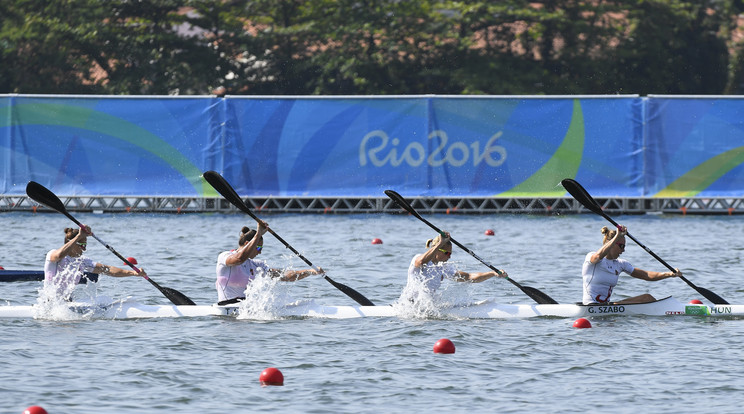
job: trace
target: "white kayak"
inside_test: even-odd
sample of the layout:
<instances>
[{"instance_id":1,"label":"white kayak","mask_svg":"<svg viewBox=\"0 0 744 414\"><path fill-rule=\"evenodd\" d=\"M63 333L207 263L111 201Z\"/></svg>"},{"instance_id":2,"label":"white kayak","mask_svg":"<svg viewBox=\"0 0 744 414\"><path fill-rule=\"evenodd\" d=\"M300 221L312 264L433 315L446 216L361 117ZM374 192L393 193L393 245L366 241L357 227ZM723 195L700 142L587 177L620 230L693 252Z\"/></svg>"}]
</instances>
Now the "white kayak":
<instances>
[{"instance_id":1,"label":"white kayak","mask_svg":"<svg viewBox=\"0 0 744 414\"><path fill-rule=\"evenodd\" d=\"M671 296L654 302L638 304L611 305L549 304L504 304L491 300L487 300L467 305L439 309L422 316L432 318L501 319L543 317L571 318L631 315L654 316L673 316L686 315L716 317L744 317L744 305L711 305L682 303ZM211 305L181 306L171 305L152 305L139 303L128 298L120 301L105 303L72 303L64 307L71 317L77 317L109 319L158 318L191 317L232 316L241 315L241 308L238 304L225 306ZM311 300L299 302L266 312L262 318L267 314L271 317L280 318L289 317L342 319L366 317L411 317L411 312L398 306L330 306L318 304ZM0 318L66 319L64 315L41 308L37 305L25 306L0 306Z\"/></svg>"}]
</instances>

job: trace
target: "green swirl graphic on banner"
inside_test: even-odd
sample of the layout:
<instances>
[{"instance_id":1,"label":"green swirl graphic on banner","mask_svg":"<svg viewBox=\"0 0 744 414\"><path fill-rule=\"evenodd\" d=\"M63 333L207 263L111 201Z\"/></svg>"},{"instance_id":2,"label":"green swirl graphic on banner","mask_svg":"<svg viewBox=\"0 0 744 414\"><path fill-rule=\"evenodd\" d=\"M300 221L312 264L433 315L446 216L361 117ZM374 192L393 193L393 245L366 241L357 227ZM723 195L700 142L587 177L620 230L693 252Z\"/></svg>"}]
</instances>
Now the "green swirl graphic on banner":
<instances>
[{"instance_id":1,"label":"green swirl graphic on banner","mask_svg":"<svg viewBox=\"0 0 744 414\"><path fill-rule=\"evenodd\" d=\"M678 178L665 188L652 197L659 198L694 197L731 170L744 162L744 147L737 147L713 157L697 166Z\"/></svg>"},{"instance_id":2,"label":"green swirl graphic on banner","mask_svg":"<svg viewBox=\"0 0 744 414\"><path fill-rule=\"evenodd\" d=\"M575 177L581 163L585 137L583 113L579 99L574 100L572 119L563 141L548 161L532 175L521 183L502 193L498 196L519 197L561 197L567 193L560 183L562 179L568 177Z\"/></svg>"},{"instance_id":3,"label":"green swirl graphic on banner","mask_svg":"<svg viewBox=\"0 0 744 414\"><path fill-rule=\"evenodd\" d=\"M141 148L161 159L188 180L200 196L217 196L216 191L201 177L202 171L193 164L176 149L156 135L134 124L108 114L83 107L66 105L42 103L16 105L0 109L0 127L31 124L40 125L55 125L82 129L102 134L102 137L95 137L102 142L105 137L113 137Z\"/></svg>"}]
</instances>

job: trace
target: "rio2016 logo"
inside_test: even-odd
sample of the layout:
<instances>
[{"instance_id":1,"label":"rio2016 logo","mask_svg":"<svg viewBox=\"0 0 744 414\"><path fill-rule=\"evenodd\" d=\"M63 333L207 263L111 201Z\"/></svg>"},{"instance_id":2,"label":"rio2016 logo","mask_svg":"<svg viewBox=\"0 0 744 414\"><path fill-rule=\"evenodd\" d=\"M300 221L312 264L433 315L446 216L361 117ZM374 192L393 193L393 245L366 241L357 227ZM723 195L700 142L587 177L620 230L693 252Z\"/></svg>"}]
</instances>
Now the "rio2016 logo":
<instances>
[{"instance_id":1,"label":"rio2016 logo","mask_svg":"<svg viewBox=\"0 0 744 414\"><path fill-rule=\"evenodd\" d=\"M495 144L502 134L502 130L490 137L482 150L478 141L471 143L469 147L464 142L456 141L449 144L449 137L443 130L432 131L429 135L428 140L440 139L438 144L427 157L427 151L420 142L412 142L403 148L399 156L400 140L396 138L391 139L384 131L376 130L364 135L359 148L359 161L361 166L366 166L368 162L377 167L383 166L389 162L391 166L398 166L405 162L412 167L419 167L425 160L430 167L437 167L447 164L456 167L464 166L472 157L473 166L478 166L482 161L492 167L498 167L506 161L507 153L505 148Z\"/></svg>"}]
</instances>

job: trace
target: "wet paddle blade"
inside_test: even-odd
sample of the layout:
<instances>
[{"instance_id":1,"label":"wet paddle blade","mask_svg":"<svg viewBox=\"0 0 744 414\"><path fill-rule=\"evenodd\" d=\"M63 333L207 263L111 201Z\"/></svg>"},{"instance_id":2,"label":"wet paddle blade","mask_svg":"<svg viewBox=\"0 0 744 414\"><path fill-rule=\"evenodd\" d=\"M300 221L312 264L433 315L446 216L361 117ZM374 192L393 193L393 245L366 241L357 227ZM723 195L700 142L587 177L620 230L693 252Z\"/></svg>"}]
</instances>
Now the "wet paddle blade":
<instances>
[{"instance_id":1,"label":"wet paddle blade","mask_svg":"<svg viewBox=\"0 0 744 414\"><path fill-rule=\"evenodd\" d=\"M559 303L543 292L537 289L532 287L519 285L519 287L524 293L535 301L539 304L557 304Z\"/></svg>"},{"instance_id":2,"label":"wet paddle blade","mask_svg":"<svg viewBox=\"0 0 744 414\"><path fill-rule=\"evenodd\" d=\"M152 280L148 276L147 280L154 286L167 298L174 304L178 306L186 305L191 306L196 305L192 300L180 292L174 289L161 286Z\"/></svg>"},{"instance_id":3,"label":"wet paddle blade","mask_svg":"<svg viewBox=\"0 0 744 414\"><path fill-rule=\"evenodd\" d=\"M681 278L694 289L712 303L718 305L727 305L730 303L724 299L717 294L709 290L695 285L684 277Z\"/></svg>"},{"instance_id":4,"label":"wet paddle blade","mask_svg":"<svg viewBox=\"0 0 744 414\"><path fill-rule=\"evenodd\" d=\"M325 279L334 286L362 306L374 306L374 303L360 293L348 286L337 282L332 279L326 275L323 275Z\"/></svg>"},{"instance_id":5,"label":"wet paddle blade","mask_svg":"<svg viewBox=\"0 0 744 414\"><path fill-rule=\"evenodd\" d=\"M422 218L411 205L398 193L392 190L385 190L384 193L395 202L399 206L411 214L418 218Z\"/></svg>"},{"instance_id":6,"label":"wet paddle blade","mask_svg":"<svg viewBox=\"0 0 744 414\"><path fill-rule=\"evenodd\" d=\"M37 202L61 213L66 213L66 209L60 199L52 192L42 185L34 181L29 181L26 187L26 192L28 196Z\"/></svg>"},{"instance_id":7,"label":"wet paddle blade","mask_svg":"<svg viewBox=\"0 0 744 414\"><path fill-rule=\"evenodd\" d=\"M600 206L586 190L579 183L572 179L568 178L561 181L561 183L566 190L578 201L586 208L597 214L605 215Z\"/></svg>"},{"instance_id":8,"label":"wet paddle blade","mask_svg":"<svg viewBox=\"0 0 744 414\"><path fill-rule=\"evenodd\" d=\"M204 179L227 200L232 204L255 219L258 220L256 216L249 209L241 198L230 184L218 172L209 170L203 174Z\"/></svg>"}]
</instances>

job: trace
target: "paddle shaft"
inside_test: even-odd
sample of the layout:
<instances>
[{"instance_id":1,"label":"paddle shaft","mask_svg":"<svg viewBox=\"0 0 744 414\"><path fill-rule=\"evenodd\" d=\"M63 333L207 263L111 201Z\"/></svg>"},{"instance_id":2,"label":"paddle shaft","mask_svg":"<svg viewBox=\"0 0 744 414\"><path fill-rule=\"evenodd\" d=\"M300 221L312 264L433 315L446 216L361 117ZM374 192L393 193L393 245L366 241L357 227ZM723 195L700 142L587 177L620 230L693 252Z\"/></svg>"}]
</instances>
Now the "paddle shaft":
<instances>
[{"instance_id":1,"label":"paddle shaft","mask_svg":"<svg viewBox=\"0 0 744 414\"><path fill-rule=\"evenodd\" d=\"M640 247L653 257L668 269L676 274L677 270L674 268L649 248L633 236L628 232L625 234L632 240ZM621 226L603 211L601 214L605 219L618 228ZM696 290L703 289L699 288L690 281L683 275L677 276ZM727 303L717 303L720 304L729 304ZM720 302L718 299L715 301Z\"/></svg>"},{"instance_id":2,"label":"paddle shaft","mask_svg":"<svg viewBox=\"0 0 744 414\"><path fill-rule=\"evenodd\" d=\"M104 241L97 236L92 232L87 234L90 235L103 245L110 251L139 274L141 273L141 270L120 254L114 249ZM72 221L80 227L81 231L88 233L86 227L66 211L61 212L68 217ZM149 280L149 276L148 278L147 275L139 275L142 277Z\"/></svg>"},{"instance_id":3,"label":"paddle shaft","mask_svg":"<svg viewBox=\"0 0 744 414\"><path fill-rule=\"evenodd\" d=\"M80 227L81 231L87 232L85 226L69 213L59 198L52 192L40 184L32 181L27 184L26 192L29 196L36 201L49 207L63 214ZM91 232L89 234L92 236L125 263L138 273L138 275L144 278L154 286L175 305L196 305L192 300L180 292L174 289L162 287L150 278L128 260L106 243Z\"/></svg>"},{"instance_id":4,"label":"paddle shaft","mask_svg":"<svg viewBox=\"0 0 744 414\"><path fill-rule=\"evenodd\" d=\"M449 240L454 244L468 253L482 263L498 274L502 276L503 272L480 257L474 252L450 236ZM431 228L444 237L445 233L440 229L421 216L416 212L413 213L413 215L426 224ZM517 283L507 276L503 277L513 283Z\"/></svg>"},{"instance_id":5,"label":"paddle shaft","mask_svg":"<svg viewBox=\"0 0 744 414\"><path fill-rule=\"evenodd\" d=\"M255 220L259 224L262 222L251 210L240 197L231 185L227 181L227 180L218 173L214 171L206 171L203 175L210 185L214 188L235 206ZM374 303L363 295L352 288L341 283L336 282L323 272L323 278L345 294L363 306L374 306ZM269 227L268 232L273 235L276 239L317 272L320 272L319 268L315 266L307 259Z\"/></svg>"},{"instance_id":6,"label":"paddle shaft","mask_svg":"<svg viewBox=\"0 0 744 414\"><path fill-rule=\"evenodd\" d=\"M445 233L440 229L418 214L415 209L400 196L397 192L390 190L384 192L395 202L404 209L444 237ZM508 276L502 277L507 280L524 292L539 304L557 304L557 302L546 294L534 288L523 286ZM471 250L451 237L448 239L454 244L468 253L473 257L501 276L503 272L487 262Z\"/></svg>"},{"instance_id":7,"label":"paddle shaft","mask_svg":"<svg viewBox=\"0 0 744 414\"><path fill-rule=\"evenodd\" d=\"M560 182L572 196L589 210L603 217L609 222L619 229L620 225L604 212L598 202L576 181L572 179L565 179ZM703 288L697 286L682 275L678 277L714 304L730 304L717 294L707 289ZM669 270L676 273L677 270L670 265L655 253L634 237L630 233L626 233L627 236Z\"/></svg>"},{"instance_id":8,"label":"paddle shaft","mask_svg":"<svg viewBox=\"0 0 744 414\"><path fill-rule=\"evenodd\" d=\"M278 241L291 251L308 265L312 267L314 270L319 271L319 269L315 266L305 257L286 241L269 227L268 232L274 236ZM250 211L247 207L246 209L242 211L246 212L246 213L260 224L263 221Z\"/></svg>"}]
</instances>

